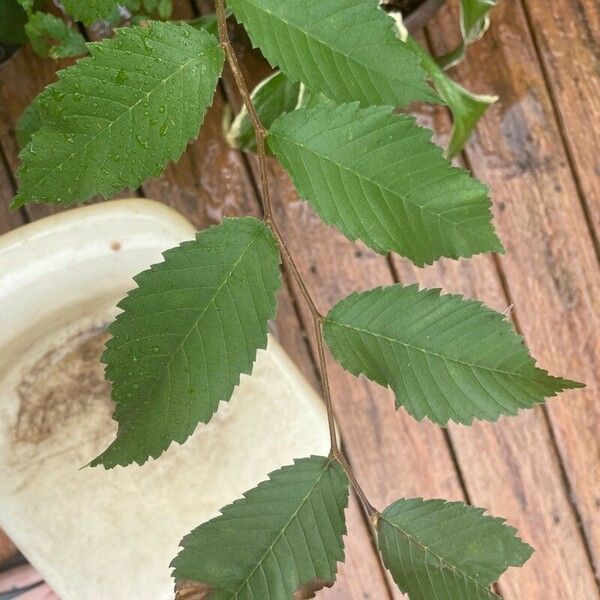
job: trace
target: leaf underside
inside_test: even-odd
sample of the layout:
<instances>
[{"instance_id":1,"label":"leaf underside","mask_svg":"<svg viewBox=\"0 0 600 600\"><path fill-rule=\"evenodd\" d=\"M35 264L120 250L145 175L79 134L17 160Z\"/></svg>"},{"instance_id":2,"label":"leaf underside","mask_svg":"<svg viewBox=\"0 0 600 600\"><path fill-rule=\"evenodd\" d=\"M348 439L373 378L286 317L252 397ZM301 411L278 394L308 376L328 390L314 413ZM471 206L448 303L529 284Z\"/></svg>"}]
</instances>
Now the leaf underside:
<instances>
[{"instance_id":1,"label":"leaf underside","mask_svg":"<svg viewBox=\"0 0 600 600\"><path fill-rule=\"evenodd\" d=\"M460 502L414 499L399 499L381 514L378 523L378 543L384 562L401 590L409 595L410 600L490 600L499 598L488 588L509 566L520 566L532 555L532 548L517 538L514 528L504 525L503 519L483 515L484 509L471 507Z\"/></svg>"},{"instance_id":2,"label":"leaf underside","mask_svg":"<svg viewBox=\"0 0 600 600\"><path fill-rule=\"evenodd\" d=\"M424 71L419 67L419 59L394 35L394 21L374 2L359 0L229 0L228 4L233 10L238 21L243 23L254 45L258 47L273 66L277 66L293 81L302 81L310 88L340 103L356 100L365 105L404 105L417 100L438 101L438 97L427 84Z\"/></svg>"},{"instance_id":3,"label":"leaf underside","mask_svg":"<svg viewBox=\"0 0 600 600\"><path fill-rule=\"evenodd\" d=\"M333 107L321 106L281 115L272 126L268 138L270 148L290 174L301 196L306 199L326 223L334 225L351 240L360 239L379 253L393 251L409 258L420 267L442 256L457 258L488 251L501 251L502 247L493 229L487 187L472 178L466 171L454 167L443 158L441 150L430 141L431 132L417 126L413 117L393 114L391 107L359 108L357 103Z\"/></svg>"},{"instance_id":4,"label":"leaf underside","mask_svg":"<svg viewBox=\"0 0 600 600\"><path fill-rule=\"evenodd\" d=\"M46 120L20 155L22 164L18 172L20 186L13 207L30 201L68 204L89 199L97 194L108 196L128 186L136 187L151 175L158 176L168 162L179 158L189 140L197 136L206 108L210 105L223 64L223 54L215 38L207 33L184 24L150 22L144 27L131 26L118 30L115 38L87 45L91 55L59 73L59 81L51 85L36 99Z\"/></svg>"},{"instance_id":5,"label":"leaf underside","mask_svg":"<svg viewBox=\"0 0 600 600\"><path fill-rule=\"evenodd\" d=\"M123 311L109 327L112 338L108 341L102 359L106 364L105 377L112 382L112 396L116 406L113 416L119 425L116 439L91 465L101 464L108 468L133 462L142 463L150 457L157 458L174 440L182 444L199 422L208 423L220 401L228 401L241 374L251 372L257 349L267 347L267 321L275 315L276 295L280 285L279 256L275 240L266 226L256 218L225 219L221 224L198 233L196 239L164 252L164 261L139 274L134 278L137 285L118 305Z\"/></svg>"},{"instance_id":6,"label":"leaf underside","mask_svg":"<svg viewBox=\"0 0 600 600\"><path fill-rule=\"evenodd\" d=\"M346 531L344 513L348 500L348 480L341 466L334 459L315 456L295 461L294 465L286 466L270 474L268 479L244 494L243 498L223 508L220 516L200 526L185 537L181 543L182 549L172 563L175 579L179 582L197 581L196 590L202 590L210 600L299 600L312 597L320 587L331 585L335 579L338 562L344 559L343 536Z\"/></svg>"},{"instance_id":7,"label":"leaf underside","mask_svg":"<svg viewBox=\"0 0 600 600\"><path fill-rule=\"evenodd\" d=\"M268 129L276 118L283 113L292 111L297 107L300 90L300 83L292 82L281 72L276 72L263 80L253 89L251 96L254 107L264 127ZM231 146L246 151L255 151L257 146L252 122L245 107L242 107L227 133L227 139Z\"/></svg>"},{"instance_id":8,"label":"leaf underside","mask_svg":"<svg viewBox=\"0 0 600 600\"><path fill-rule=\"evenodd\" d=\"M394 285L351 294L332 308L324 322L325 338L335 358L349 371L356 375L362 374L384 386L389 386L395 391L397 407L403 406L418 421L426 417L437 424L445 425L450 421L469 425L474 419L494 421L501 415L515 415L521 409L530 408L562 390L582 386L576 382L554 377L535 365L520 337L500 314L475 301L465 299L458 295L440 295L438 290L419 290L417 285L406 286Z\"/></svg>"}]
</instances>

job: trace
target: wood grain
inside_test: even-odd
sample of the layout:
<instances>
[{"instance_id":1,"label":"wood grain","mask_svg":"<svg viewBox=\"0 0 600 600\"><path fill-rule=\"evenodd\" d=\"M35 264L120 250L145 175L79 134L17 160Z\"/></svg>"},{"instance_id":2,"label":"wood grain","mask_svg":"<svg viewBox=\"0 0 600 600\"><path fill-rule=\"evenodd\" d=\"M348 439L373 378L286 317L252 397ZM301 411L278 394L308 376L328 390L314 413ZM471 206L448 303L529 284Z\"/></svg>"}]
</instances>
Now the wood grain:
<instances>
[{"instance_id":1,"label":"wood grain","mask_svg":"<svg viewBox=\"0 0 600 600\"><path fill-rule=\"evenodd\" d=\"M600 2L592 0L562 0L558 2L541 3L534 0L522 0L539 54L542 68L561 132L579 188L580 193L596 235L596 245L600 236L600 24Z\"/></svg>"},{"instance_id":2,"label":"wood grain","mask_svg":"<svg viewBox=\"0 0 600 600\"><path fill-rule=\"evenodd\" d=\"M567 590L576 597L593 598L596 591L577 521L562 481L561 466L543 410L524 411L517 418L502 418L496 423L477 423L471 428L453 425L448 429L471 503L487 508L491 514L505 517L537 551L523 568L509 570L500 580L499 588L506 599L528 598L534 600L559 597ZM469 260L441 260L426 269L417 269L408 261L394 257L394 264L399 280L405 283L419 282L424 287L440 287L446 292L458 293L480 300L500 312L508 311L509 304L493 256L483 255ZM422 107L417 116L420 122L438 132L436 142L444 145L448 141L450 125L447 111L442 108ZM419 42L426 44L422 37Z\"/></svg>"},{"instance_id":3,"label":"wood grain","mask_svg":"<svg viewBox=\"0 0 600 600\"><path fill-rule=\"evenodd\" d=\"M496 224L507 253L498 260L510 302L514 304L514 314L532 352L544 368L588 383L586 389L566 393L548 403L547 411L568 483L567 490L581 519L589 549L597 564L600 551L600 414L598 378L600 359L600 277L593 245L549 99L525 17L519 3L504 2L494 10L491 28L486 37L471 48L468 59L456 71L460 80L477 91L492 90L500 96L500 101L490 109L467 148L466 155L476 175L488 183L494 192ZM449 14L453 6L449 5L428 30L437 53L451 47L455 15ZM560 544L565 556L571 551L570 545Z\"/></svg>"}]
</instances>

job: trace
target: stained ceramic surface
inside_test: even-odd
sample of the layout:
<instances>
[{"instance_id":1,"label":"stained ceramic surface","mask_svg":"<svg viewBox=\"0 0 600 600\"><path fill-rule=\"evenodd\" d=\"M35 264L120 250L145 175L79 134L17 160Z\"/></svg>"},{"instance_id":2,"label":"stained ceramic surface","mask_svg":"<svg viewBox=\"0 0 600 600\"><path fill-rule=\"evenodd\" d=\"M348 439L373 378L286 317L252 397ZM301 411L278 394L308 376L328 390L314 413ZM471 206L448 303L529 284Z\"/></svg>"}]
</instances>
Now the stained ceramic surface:
<instances>
[{"instance_id":1,"label":"stained ceramic surface","mask_svg":"<svg viewBox=\"0 0 600 600\"><path fill-rule=\"evenodd\" d=\"M114 600L136 598L168 599L174 595L168 566L184 533L218 513L218 509L266 477L268 472L299 457L328 452L326 415L322 403L275 340L271 338L267 350L259 352L253 375L244 377L229 403L222 403L211 423L200 426L184 446L174 445L157 461L111 470L80 468L107 446L117 427L111 419L110 393L98 361L106 335L103 328L116 314L115 304L133 285L132 276L160 259L161 251L195 235L192 226L176 212L159 204L143 200L125 200L81 208L22 227L0 238L0 303L2 310L0 333L0 525L44 575L63 600Z\"/></svg>"}]
</instances>

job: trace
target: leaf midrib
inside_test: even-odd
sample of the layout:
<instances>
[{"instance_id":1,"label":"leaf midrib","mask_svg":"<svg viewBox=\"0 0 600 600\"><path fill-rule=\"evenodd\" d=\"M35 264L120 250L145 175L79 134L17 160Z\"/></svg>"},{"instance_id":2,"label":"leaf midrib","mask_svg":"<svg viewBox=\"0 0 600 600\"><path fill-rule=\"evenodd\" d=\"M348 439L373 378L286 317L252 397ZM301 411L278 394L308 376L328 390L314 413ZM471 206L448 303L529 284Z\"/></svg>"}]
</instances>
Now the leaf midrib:
<instances>
[{"instance_id":1,"label":"leaf midrib","mask_svg":"<svg viewBox=\"0 0 600 600\"><path fill-rule=\"evenodd\" d=\"M480 369L504 375L521 378L536 383L540 383L537 379L518 373L490 367L476 363L472 363L443 355L425 348L421 348L400 340L392 338L378 332L371 331L363 328L342 323L333 319L327 315L324 320L326 323L381 339L393 344L397 344L435 357L445 361L451 362L474 369Z\"/></svg>"},{"instance_id":2,"label":"leaf midrib","mask_svg":"<svg viewBox=\"0 0 600 600\"><path fill-rule=\"evenodd\" d=\"M404 529L399 525L391 521L382 513L379 518L387 523L397 531L409 542L419 547L425 554L428 553L430 554L439 561L444 569L452 571L454 573L458 573L470 581L490 595L491 598L497 598L501 600L499 596L493 592L490 588L480 583L471 576L466 573L457 566L451 563L446 559L439 555L430 548Z\"/></svg>"},{"instance_id":3,"label":"leaf midrib","mask_svg":"<svg viewBox=\"0 0 600 600\"><path fill-rule=\"evenodd\" d=\"M227 275L223 279L210 300L206 304L201 314L195 321L171 355L169 359L156 376L150 382L148 394L153 396L157 384L161 381L165 371L169 369L172 361L192 332L197 326L200 320L202 319L208 308L213 303L223 287L242 260L248 250L260 234L264 232L259 228L254 236L248 243L246 247ZM118 440L122 436L134 427L133 420L129 419L128 421L119 420L119 431L118 436L103 454L105 454ZM132 405L138 406L137 402Z\"/></svg>"},{"instance_id":4,"label":"leaf midrib","mask_svg":"<svg viewBox=\"0 0 600 600\"><path fill-rule=\"evenodd\" d=\"M265 551L262 556L246 578L234 592L232 599L238 598L239 594L262 564L270 552L272 552L275 545L284 534L305 504L333 462L335 460L329 457L323 467L322 471L309 490L301 500L297 508L292 514L288 520L281 529L277 536Z\"/></svg>"},{"instance_id":5,"label":"leaf midrib","mask_svg":"<svg viewBox=\"0 0 600 600\"><path fill-rule=\"evenodd\" d=\"M82 145L78 146L77 150L72 153L65 159L48 170L46 175L35 184L32 188L32 192L37 191L46 180L60 167L62 167L68 162L77 154L86 150L88 146L106 133L110 133L111 128L116 124L124 117L132 113L133 110L145 100L149 100L150 96L157 92L159 88L163 87L183 70L191 63L197 61L207 53L210 48L206 48L197 55L194 56L181 65L166 78L159 81L157 85L138 99L133 105L122 112L115 120L110 122L107 126L99 131L92 137Z\"/></svg>"},{"instance_id":6,"label":"leaf midrib","mask_svg":"<svg viewBox=\"0 0 600 600\"><path fill-rule=\"evenodd\" d=\"M254 235L248 242L245 248L221 282L212 295L210 299L207 299L206 304L198 317L193 322L189 328L188 332L183 336L181 340L173 350L169 359L164 366L161 367L150 388L150 393L153 394L155 385L162 380L165 371L169 369L174 358L179 352L191 334L198 326L198 324L202 319L211 305L216 305L216 299L227 282L235 271L250 248L259 236L264 232L259 228Z\"/></svg>"}]
</instances>

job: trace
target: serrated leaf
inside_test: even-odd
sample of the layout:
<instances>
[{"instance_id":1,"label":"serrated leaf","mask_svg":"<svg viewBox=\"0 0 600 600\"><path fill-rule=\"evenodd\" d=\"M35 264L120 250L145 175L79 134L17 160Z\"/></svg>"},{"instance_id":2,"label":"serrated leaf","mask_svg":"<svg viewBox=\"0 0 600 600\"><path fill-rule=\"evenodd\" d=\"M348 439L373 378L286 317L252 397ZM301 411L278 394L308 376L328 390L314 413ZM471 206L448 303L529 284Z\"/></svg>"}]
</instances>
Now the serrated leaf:
<instances>
[{"instance_id":1,"label":"serrated leaf","mask_svg":"<svg viewBox=\"0 0 600 600\"><path fill-rule=\"evenodd\" d=\"M246 217L226 220L221 224L198 233L196 239L164 252L164 261L135 276L137 286L118 305L123 311L108 328L112 336L101 359L106 365L105 376L112 384L112 397L116 405L113 417L119 424L116 440L101 455L92 461L92 466L101 464L108 468L133 462L142 463L150 457L156 458L174 441L183 443L200 422L208 423L221 401L228 401L242 373L250 373L258 349L267 347L267 321L274 317L277 292L280 286L278 249L270 230L260 220Z\"/></svg>"},{"instance_id":2,"label":"serrated leaf","mask_svg":"<svg viewBox=\"0 0 600 600\"><path fill-rule=\"evenodd\" d=\"M302 81L310 88L340 103L356 100L365 105L404 105L416 100L439 101L438 97L425 82L425 74L420 67L418 58L395 36L393 20L374 2L362 0L228 0L238 21L243 23L254 45L259 47L271 64L280 68L293 82Z\"/></svg>"},{"instance_id":3,"label":"serrated leaf","mask_svg":"<svg viewBox=\"0 0 600 600\"><path fill-rule=\"evenodd\" d=\"M83 22L86 25L90 25L99 20L105 19L109 17L119 4L119 0L60 0L65 10L74 20Z\"/></svg>"},{"instance_id":4,"label":"serrated leaf","mask_svg":"<svg viewBox=\"0 0 600 600\"><path fill-rule=\"evenodd\" d=\"M197 581L197 590L202 589L211 600L253 599L268 600L299 600L312 597L315 591L326 585L330 586L336 578L337 562L344 559L343 536L346 532L344 514L348 499L348 480L339 463L331 458L313 457L294 461L294 465L284 467L270 474L268 479L244 494L244 498L222 509L221 515L200 526L184 538L181 543L182 549L172 563L175 578L178 582Z\"/></svg>"},{"instance_id":5,"label":"serrated leaf","mask_svg":"<svg viewBox=\"0 0 600 600\"><path fill-rule=\"evenodd\" d=\"M36 53L43 57L57 59L75 56L81 56L87 53L86 42L82 35L70 27L61 19L51 14L38 11L31 16L25 28L26 33Z\"/></svg>"},{"instance_id":6,"label":"serrated leaf","mask_svg":"<svg viewBox=\"0 0 600 600\"><path fill-rule=\"evenodd\" d=\"M484 515L484 509L472 507L459 502L414 498L397 500L381 514L378 521L378 543L384 562L402 592L407 593L411 600L488 600L500 598L488 588L509 566L522 566L534 551L516 536L516 530L503 524L505 520Z\"/></svg>"},{"instance_id":7,"label":"serrated leaf","mask_svg":"<svg viewBox=\"0 0 600 600\"><path fill-rule=\"evenodd\" d=\"M48 87L39 100L47 119L21 154L22 164L18 172L20 186L13 205L18 206L30 201L67 204L88 199L97 194L109 196L126 187L136 187L151 175L158 175L169 161L178 159L189 141L197 136L206 108L210 105L223 64L224 57L216 39L209 34L182 23L148 22L146 27L133 26L118 30L115 38L88 45L91 55L59 73L60 80Z\"/></svg>"},{"instance_id":8,"label":"serrated leaf","mask_svg":"<svg viewBox=\"0 0 600 600\"><path fill-rule=\"evenodd\" d=\"M579 383L551 376L546 371L536 367L521 338L501 315L478 302L455 295L440 295L439 290L419 290L417 285L406 286L394 285L352 294L335 305L326 317L324 323L325 338L335 358L348 370L356 375L362 374L384 386L389 386L395 391L397 407L403 406L417 420L427 417L434 422L445 426L449 420L469 425L474 419L494 421L501 415L515 415L521 409L530 408L565 389L581 387Z\"/></svg>"},{"instance_id":9,"label":"serrated leaf","mask_svg":"<svg viewBox=\"0 0 600 600\"><path fill-rule=\"evenodd\" d=\"M334 225L351 240L360 239L379 253L393 251L409 258L419 266L430 263L440 257L467 257L480 252L501 251L502 247L491 225L491 214L487 188L475 180L464 170L455 168L443 158L441 150L430 141L431 132L417 126L413 117L394 114L390 107L361 108L356 103L332 107L315 107L281 115L272 125L268 138L270 148L290 174L296 187L326 223Z\"/></svg>"}]
</instances>

